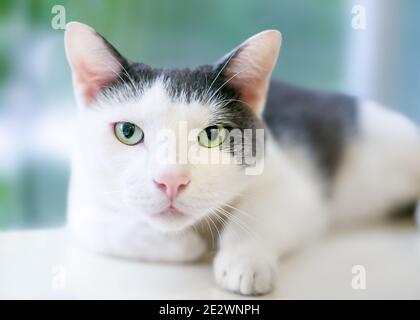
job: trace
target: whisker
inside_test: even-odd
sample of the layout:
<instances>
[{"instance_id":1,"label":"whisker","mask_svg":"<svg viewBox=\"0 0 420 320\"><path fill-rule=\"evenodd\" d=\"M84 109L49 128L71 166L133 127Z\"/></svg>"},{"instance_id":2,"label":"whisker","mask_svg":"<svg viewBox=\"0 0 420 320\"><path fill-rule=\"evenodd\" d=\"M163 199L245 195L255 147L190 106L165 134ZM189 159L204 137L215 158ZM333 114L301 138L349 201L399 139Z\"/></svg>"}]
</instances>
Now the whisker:
<instances>
[{"instance_id":1,"label":"whisker","mask_svg":"<svg viewBox=\"0 0 420 320\"><path fill-rule=\"evenodd\" d=\"M208 221L208 217L206 215L205 220L206 222L210 231L212 240L212 247L215 248L215 244L214 235L211 227Z\"/></svg>"},{"instance_id":2,"label":"whisker","mask_svg":"<svg viewBox=\"0 0 420 320\"><path fill-rule=\"evenodd\" d=\"M121 63L118 59L114 59L116 63L120 66L123 71L123 72L127 77L131 83L133 87L134 90L137 91L136 88L137 87L135 84L133 79L130 75L127 70ZM125 82L119 74L110 68L109 69L109 70L115 73L120 79L124 84ZM100 49L97 51L105 51L108 49ZM105 66L109 66L104 63L103 65Z\"/></svg>"},{"instance_id":3,"label":"whisker","mask_svg":"<svg viewBox=\"0 0 420 320\"><path fill-rule=\"evenodd\" d=\"M221 214L225 215L231 221L240 227L242 230L243 231L249 235L256 238L259 238L256 233L247 226L245 222L238 217L231 213L227 211L222 208L217 208L219 209L215 209Z\"/></svg>"},{"instance_id":4,"label":"whisker","mask_svg":"<svg viewBox=\"0 0 420 320\"><path fill-rule=\"evenodd\" d=\"M213 220L210 214L209 216L208 216L211 222L215 228L218 234L218 240L219 240L221 236L220 237L220 233L217 225ZM216 245L217 247L217 242Z\"/></svg>"},{"instance_id":5,"label":"whisker","mask_svg":"<svg viewBox=\"0 0 420 320\"><path fill-rule=\"evenodd\" d=\"M221 223L223 228L225 228L225 227L230 220L227 216L222 214L216 209L212 209L210 210L214 213L214 217L216 217ZM233 230L234 236L236 240L240 238L239 237L238 230L234 229Z\"/></svg>"},{"instance_id":6,"label":"whisker","mask_svg":"<svg viewBox=\"0 0 420 320\"><path fill-rule=\"evenodd\" d=\"M236 73L223 83L212 95L208 100L209 101L213 100L212 99L223 87L237 76L243 72L249 69L251 67L246 67L248 68L245 68Z\"/></svg>"},{"instance_id":7,"label":"whisker","mask_svg":"<svg viewBox=\"0 0 420 320\"><path fill-rule=\"evenodd\" d=\"M221 69L213 80L209 87L208 88L205 94L204 93L204 97L206 97L211 89L213 85L218 78L221 74L230 61L234 55L233 53L227 60L224 65L223 65Z\"/></svg>"},{"instance_id":8,"label":"whisker","mask_svg":"<svg viewBox=\"0 0 420 320\"><path fill-rule=\"evenodd\" d=\"M242 214L249 218L253 219L257 219L255 217L248 213L234 206L227 203L224 203L224 206L226 206L237 211Z\"/></svg>"}]
</instances>

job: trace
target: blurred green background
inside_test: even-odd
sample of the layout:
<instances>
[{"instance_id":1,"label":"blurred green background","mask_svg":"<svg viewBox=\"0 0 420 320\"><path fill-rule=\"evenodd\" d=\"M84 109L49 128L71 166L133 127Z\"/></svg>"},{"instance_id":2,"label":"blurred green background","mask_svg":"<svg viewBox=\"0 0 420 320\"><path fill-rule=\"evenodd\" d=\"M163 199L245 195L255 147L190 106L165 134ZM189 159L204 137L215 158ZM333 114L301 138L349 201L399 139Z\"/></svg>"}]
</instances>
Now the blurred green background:
<instances>
[{"instance_id":1,"label":"blurred green background","mask_svg":"<svg viewBox=\"0 0 420 320\"><path fill-rule=\"evenodd\" d=\"M313 88L346 92L377 100L399 110L420 123L420 58L419 23L420 1L414 0L361 1L343 0L332 1L326 0L262 0L209 0L205 1L187 0L138 1L92 0L88 1L2 0L0 4L0 229L55 226L65 222L66 193L69 169L68 162L70 144L71 120L75 113L70 76L63 49L63 30L54 30L51 26L53 5L63 5L66 10L66 20L88 23L103 35L130 59L161 67L193 67L202 63L213 62L250 36L265 29L279 29L283 35L283 48L273 77ZM356 3L366 7L366 28L358 31L352 28L352 8Z\"/></svg>"}]
</instances>

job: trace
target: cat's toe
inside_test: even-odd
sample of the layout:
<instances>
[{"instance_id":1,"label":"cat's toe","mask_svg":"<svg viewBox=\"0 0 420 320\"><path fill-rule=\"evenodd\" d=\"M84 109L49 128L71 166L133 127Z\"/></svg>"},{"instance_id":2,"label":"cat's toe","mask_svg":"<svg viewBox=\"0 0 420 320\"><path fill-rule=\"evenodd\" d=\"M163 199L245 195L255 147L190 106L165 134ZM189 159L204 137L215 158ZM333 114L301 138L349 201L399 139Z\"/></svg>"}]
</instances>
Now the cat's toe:
<instances>
[{"instance_id":1,"label":"cat's toe","mask_svg":"<svg viewBox=\"0 0 420 320\"><path fill-rule=\"evenodd\" d=\"M275 267L273 262L264 256L257 254L244 254L222 251L215 257L214 265L215 279L219 286L230 291L244 295L260 295L268 293L273 289L275 278Z\"/></svg>"}]
</instances>

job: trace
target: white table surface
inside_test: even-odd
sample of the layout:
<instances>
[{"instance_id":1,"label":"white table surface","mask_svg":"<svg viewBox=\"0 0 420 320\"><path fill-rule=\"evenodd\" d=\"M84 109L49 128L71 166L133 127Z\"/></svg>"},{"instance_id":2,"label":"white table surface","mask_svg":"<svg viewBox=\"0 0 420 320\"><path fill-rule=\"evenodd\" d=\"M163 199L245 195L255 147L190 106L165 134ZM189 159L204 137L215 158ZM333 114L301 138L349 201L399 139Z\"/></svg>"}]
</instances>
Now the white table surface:
<instances>
[{"instance_id":1,"label":"white table surface","mask_svg":"<svg viewBox=\"0 0 420 320\"><path fill-rule=\"evenodd\" d=\"M122 260L93 254L69 243L65 229L51 229L49 230L17 231L0 232L0 299L11 298L64 299L70 298L97 299L234 299L243 297L222 291L214 283L210 261L186 265L156 264ZM344 298L357 299L420 298L420 232L407 222L402 222L343 232L327 236L322 240L296 253L279 264L279 276L276 290L263 298L274 299L323 299L328 298L339 299ZM351 285L353 275L352 270L353 265L363 265L366 270L366 290L354 290Z\"/></svg>"}]
</instances>

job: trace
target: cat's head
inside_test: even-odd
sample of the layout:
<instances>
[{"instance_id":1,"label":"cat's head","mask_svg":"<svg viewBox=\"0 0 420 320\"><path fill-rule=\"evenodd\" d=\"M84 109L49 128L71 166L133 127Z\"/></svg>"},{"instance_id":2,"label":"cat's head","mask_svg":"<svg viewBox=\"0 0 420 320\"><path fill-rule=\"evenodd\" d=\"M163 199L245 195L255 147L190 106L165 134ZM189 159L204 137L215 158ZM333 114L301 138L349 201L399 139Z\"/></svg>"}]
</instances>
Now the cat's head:
<instances>
[{"instance_id":1,"label":"cat's head","mask_svg":"<svg viewBox=\"0 0 420 320\"><path fill-rule=\"evenodd\" d=\"M277 59L282 37L278 31L265 31L253 36L214 64L203 65L191 70L156 69L141 63L132 63L118 53L116 49L90 27L80 23L72 22L67 25L65 35L65 49L72 72L74 89L79 111L77 142L82 152L86 166L98 173L110 201L122 207L121 214L142 215L155 227L165 230L178 230L191 225L208 215L219 212L224 205L239 195L251 178L245 171L263 160L256 150L263 150L264 139L257 131L263 127L261 119L271 74Z\"/></svg>"}]
</instances>

